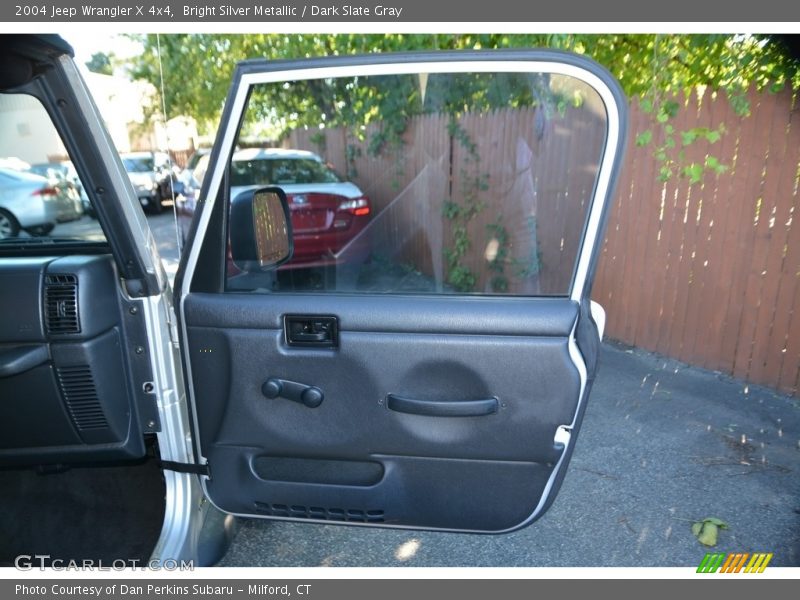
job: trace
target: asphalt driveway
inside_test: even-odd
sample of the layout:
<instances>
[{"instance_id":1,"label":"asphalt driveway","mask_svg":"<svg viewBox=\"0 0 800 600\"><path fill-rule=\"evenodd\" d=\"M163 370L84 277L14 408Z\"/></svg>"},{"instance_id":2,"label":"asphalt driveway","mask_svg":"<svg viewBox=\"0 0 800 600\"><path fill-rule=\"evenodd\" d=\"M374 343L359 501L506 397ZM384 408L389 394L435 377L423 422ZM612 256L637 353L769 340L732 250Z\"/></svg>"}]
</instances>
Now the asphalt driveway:
<instances>
[{"instance_id":1,"label":"asphalt driveway","mask_svg":"<svg viewBox=\"0 0 800 600\"><path fill-rule=\"evenodd\" d=\"M697 566L708 549L700 544L691 533L691 522L713 516L726 522L730 528L721 532L716 552L774 552L773 566L800 566L800 400L638 350L605 343L599 371L573 458L559 496L549 512L532 526L512 534L493 536L368 529L334 525L292 524L240 518L239 531L221 566L417 566ZM178 266L174 229L169 212L149 219L169 274Z\"/></svg>"}]
</instances>

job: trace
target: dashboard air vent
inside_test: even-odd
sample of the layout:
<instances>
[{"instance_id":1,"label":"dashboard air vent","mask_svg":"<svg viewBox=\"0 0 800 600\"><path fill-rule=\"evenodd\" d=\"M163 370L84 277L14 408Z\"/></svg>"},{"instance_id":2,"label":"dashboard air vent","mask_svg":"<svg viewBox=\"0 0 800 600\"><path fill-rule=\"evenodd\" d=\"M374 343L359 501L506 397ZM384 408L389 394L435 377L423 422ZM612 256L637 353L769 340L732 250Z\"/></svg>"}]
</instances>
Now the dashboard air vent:
<instances>
[{"instance_id":1,"label":"dashboard air vent","mask_svg":"<svg viewBox=\"0 0 800 600\"><path fill-rule=\"evenodd\" d=\"M48 334L65 334L80 333L80 326L78 312L78 287L77 276L70 274L55 274L45 276L45 321Z\"/></svg>"}]
</instances>

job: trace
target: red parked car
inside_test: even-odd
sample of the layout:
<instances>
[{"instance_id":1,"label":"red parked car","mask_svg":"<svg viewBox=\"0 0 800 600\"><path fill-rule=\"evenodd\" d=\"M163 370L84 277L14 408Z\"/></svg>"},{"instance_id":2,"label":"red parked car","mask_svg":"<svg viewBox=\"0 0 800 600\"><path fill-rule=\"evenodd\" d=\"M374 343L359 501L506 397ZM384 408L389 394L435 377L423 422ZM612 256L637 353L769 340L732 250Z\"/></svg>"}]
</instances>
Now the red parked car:
<instances>
[{"instance_id":1,"label":"red parked car","mask_svg":"<svg viewBox=\"0 0 800 600\"><path fill-rule=\"evenodd\" d=\"M235 151L231 164L230 180L232 200L240 193L249 189L272 185L282 187L289 201L294 238L294 257L280 269L287 269L322 267L334 267L357 260L362 260L369 254L370 246L368 236L364 232L371 215L371 202L354 183L346 181L313 152L272 148L255 148ZM178 211L181 216L181 230L185 239L194 210L194 199L190 190L178 203ZM194 170L195 179L201 179L205 174L204 156Z\"/></svg>"}]
</instances>

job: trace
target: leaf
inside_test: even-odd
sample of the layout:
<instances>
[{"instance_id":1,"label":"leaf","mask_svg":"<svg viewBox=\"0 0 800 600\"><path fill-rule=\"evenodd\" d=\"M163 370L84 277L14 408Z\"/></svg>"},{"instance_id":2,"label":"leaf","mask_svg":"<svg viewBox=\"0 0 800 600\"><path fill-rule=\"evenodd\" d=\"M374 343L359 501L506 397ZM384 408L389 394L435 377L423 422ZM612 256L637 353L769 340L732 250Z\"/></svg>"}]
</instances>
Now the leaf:
<instances>
[{"instance_id":1,"label":"leaf","mask_svg":"<svg viewBox=\"0 0 800 600\"><path fill-rule=\"evenodd\" d=\"M714 546L718 543L719 531L722 529L728 529L729 527L725 522L717 518L706 518L692 524L691 529L693 534L702 545L709 546Z\"/></svg>"},{"instance_id":2,"label":"leaf","mask_svg":"<svg viewBox=\"0 0 800 600\"><path fill-rule=\"evenodd\" d=\"M699 183L702 179L703 173L703 166L697 163L693 163L683 168L683 174L688 177L691 184Z\"/></svg>"},{"instance_id":3,"label":"leaf","mask_svg":"<svg viewBox=\"0 0 800 600\"><path fill-rule=\"evenodd\" d=\"M662 111L666 113L669 118L672 118L676 116L680 108L680 103L673 101L666 101L663 105Z\"/></svg>"},{"instance_id":4,"label":"leaf","mask_svg":"<svg viewBox=\"0 0 800 600\"><path fill-rule=\"evenodd\" d=\"M713 171L717 175L721 174L727 171L728 167L720 162L716 157L710 155L706 157L705 166Z\"/></svg>"},{"instance_id":5,"label":"leaf","mask_svg":"<svg viewBox=\"0 0 800 600\"><path fill-rule=\"evenodd\" d=\"M643 98L640 102L640 106L644 113L651 113L653 109L653 104L650 98Z\"/></svg>"},{"instance_id":6,"label":"leaf","mask_svg":"<svg viewBox=\"0 0 800 600\"><path fill-rule=\"evenodd\" d=\"M637 135L635 143L636 143L636 146L641 147L648 145L652 140L653 135L651 130L647 130Z\"/></svg>"},{"instance_id":7,"label":"leaf","mask_svg":"<svg viewBox=\"0 0 800 600\"><path fill-rule=\"evenodd\" d=\"M706 522L702 524L700 532L696 537L700 543L706 546L715 546L718 541L718 537L719 527L712 523Z\"/></svg>"},{"instance_id":8,"label":"leaf","mask_svg":"<svg viewBox=\"0 0 800 600\"><path fill-rule=\"evenodd\" d=\"M785 82L774 82L770 87L769 91L772 93L777 93L781 91L785 88Z\"/></svg>"},{"instance_id":9,"label":"leaf","mask_svg":"<svg viewBox=\"0 0 800 600\"><path fill-rule=\"evenodd\" d=\"M695 141L697 136L695 132L691 130L687 131L681 132L682 145L687 146L691 144Z\"/></svg>"},{"instance_id":10,"label":"leaf","mask_svg":"<svg viewBox=\"0 0 800 600\"><path fill-rule=\"evenodd\" d=\"M722 529L727 529L729 528L726 522L723 521L717 518L708 518L704 520L705 522L713 524Z\"/></svg>"},{"instance_id":11,"label":"leaf","mask_svg":"<svg viewBox=\"0 0 800 600\"><path fill-rule=\"evenodd\" d=\"M706 136L707 141L711 143L714 143L720 140L721 136L721 132L712 130L707 133Z\"/></svg>"}]
</instances>

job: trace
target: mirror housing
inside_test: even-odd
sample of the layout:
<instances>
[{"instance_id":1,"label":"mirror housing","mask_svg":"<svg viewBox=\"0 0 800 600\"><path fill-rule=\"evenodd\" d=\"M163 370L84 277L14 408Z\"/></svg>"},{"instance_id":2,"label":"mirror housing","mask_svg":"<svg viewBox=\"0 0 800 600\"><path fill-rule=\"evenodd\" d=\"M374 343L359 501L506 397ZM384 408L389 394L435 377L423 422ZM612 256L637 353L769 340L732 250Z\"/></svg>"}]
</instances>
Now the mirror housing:
<instances>
[{"instance_id":1,"label":"mirror housing","mask_svg":"<svg viewBox=\"0 0 800 600\"><path fill-rule=\"evenodd\" d=\"M274 269L291 259L293 252L293 241L290 211L286 195L280 187L264 187L242 192L231 201L230 216L230 239L232 260L238 269L245 272L260 272Z\"/></svg>"}]
</instances>

